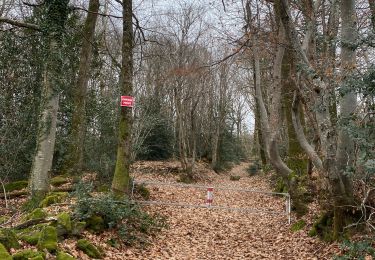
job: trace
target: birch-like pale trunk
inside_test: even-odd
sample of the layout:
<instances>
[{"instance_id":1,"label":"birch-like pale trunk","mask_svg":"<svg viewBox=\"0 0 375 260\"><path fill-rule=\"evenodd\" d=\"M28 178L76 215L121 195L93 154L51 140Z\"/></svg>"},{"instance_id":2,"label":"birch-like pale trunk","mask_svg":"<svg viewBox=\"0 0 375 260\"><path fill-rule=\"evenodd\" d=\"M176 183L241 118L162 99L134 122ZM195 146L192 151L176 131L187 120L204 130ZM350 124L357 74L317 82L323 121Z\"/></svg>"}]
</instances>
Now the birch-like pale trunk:
<instances>
[{"instance_id":1,"label":"birch-like pale trunk","mask_svg":"<svg viewBox=\"0 0 375 260\"><path fill-rule=\"evenodd\" d=\"M50 172L52 164L56 135L57 114L59 105L59 99L58 94L53 91L53 87L51 81L51 77L53 77L53 73L46 68L43 77L43 99L46 103L43 107L39 121L37 151L34 157L31 175L30 178L30 185L31 195L38 199L42 199L49 190L49 186ZM55 48L56 43L52 42L51 44L51 48Z\"/></svg>"},{"instance_id":2,"label":"birch-like pale trunk","mask_svg":"<svg viewBox=\"0 0 375 260\"><path fill-rule=\"evenodd\" d=\"M68 0L58 1L49 0L44 2L44 8L46 8L46 14L45 19L42 23L42 27L45 32L46 52L43 77L43 89L41 101L40 118L38 124L38 131L36 152L33 161L30 179L30 189L31 195L34 199L39 200L43 198L49 190L49 185L50 173L52 165L56 134L57 113L59 105L58 85L61 84L60 79L62 74L61 59L61 44L63 32L68 12Z\"/></svg>"}]
</instances>

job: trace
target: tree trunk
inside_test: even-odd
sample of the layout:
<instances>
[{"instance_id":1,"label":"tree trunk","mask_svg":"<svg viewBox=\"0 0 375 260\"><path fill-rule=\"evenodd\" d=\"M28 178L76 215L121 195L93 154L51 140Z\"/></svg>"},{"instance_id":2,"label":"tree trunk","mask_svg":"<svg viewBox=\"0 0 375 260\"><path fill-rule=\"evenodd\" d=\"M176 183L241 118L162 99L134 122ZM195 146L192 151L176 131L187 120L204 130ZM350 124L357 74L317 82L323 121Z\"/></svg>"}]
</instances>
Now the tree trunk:
<instances>
[{"instance_id":1,"label":"tree trunk","mask_svg":"<svg viewBox=\"0 0 375 260\"><path fill-rule=\"evenodd\" d=\"M350 205L353 197L352 180L346 172L347 168L353 167L354 161L354 142L345 127L340 127L338 134L337 149L336 158L337 172L345 189L334 188L338 194L334 194L335 201L334 220L334 238L338 238L343 229L344 209L345 205ZM356 53L351 45L356 43L357 35L357 26L355 10L355 4L354 0L341 0L342 37L341 66L342 68L342 80L346 80L346 75L351 75L356 67ZM354 90L345 93L340 102L340 119L344 121L350 120L350 117L355 110L357 105L357 96Z\"/></svg>"},{"instance_id":2,"label":"tree trunk","mask_svg":"<svg viewBox=\"0 0 375 260\"><path fill-rule=\"evenodd\" d=\"M83 41L80 58L78 77L74 90L74 108L72 118L72 129L70 142L68 150L68 157L65 168L68 173L72 174L81 173L83 166L83 152L85 132L86 128L85 118L86 96L89 77L89 72L91 61L92 51L92 47L99 7L99 0L90 0L89 9L86 20L82 37Z\"/></svg>"},{"instance_id":3,"label":"tree trunk","mask_svg":"<svg viewBox=\"0 0 375 260\"><path fill-rule=\"evenodd\" d=\"M68 1L49 0L44 2L44 8L46 8L46 17L41 26L46 33L45 37L46 41L46 58L44 66L43 81L43 89L40 119L38 123L38 133L36 153L34 159L30 179L30 187L31 195L34 199L38 200L42 199L49 190L49 175L52 165L56 133L57 112L59 104L58 86L62 84L60 79L62 74L61 47L62 35L64 30L68 12Z\"/></svg>"},{"instance_id":4,"label":"tree trunk","mask_svg":"<svg viewBox=\"0 0 375 260\"><path fill-rule=\"evenodd\" d=\"M124 196L129 190L130 175L129 175L131 160L131 133L133 121L132 110L130 107L121 107L119 127L118 144L116 163L115 171L112 183L112 191L118 196ZM120 83L121 95L127 95L132 96L133 92L133 39L132 16L132 0L123 0L123 27L122 50L122 65Z\"/></svg>"},{"instance_id":5,"label":"tree trunk","mask_svg":"<svg viewBox=\"0 0 375 260\"><path fill-rule=\"evenodd\" d=\"M371 20L373 28L374 33L375 31L375 0L368 0L369 2L370 9L371 13Z\"/></svg>"},{"instance_id":6,"label":"tree trunk","mask_svg":"<svg viewBox=\"0 0 375 260\"><path fill-rule=\"evenodd\" d=\"M304 196L301 191L304 184L301 182L303 176L306 176L307 172L308 161L305 157L305 154L299 143L296 132L293 125L292 113L293 95L294 92L297 87L293 79L296 74L296 70L291 50L287 48L284 54L282 65L282 77L283 107L285 111L288 139L288 153L286 162L288 166L294 173L293 178L289 178L290 182L289 191L293 200L293 205L298 215L303 215L308 210L303 200ZM304 117L301 108L299 111L299 117L303 119Z\"/></svg>"},{"instance_id":7,"label":"tree trunk","mask_svg":"<svg viewBox=\"0 0 375 260\"><path fill-rule=\"evenodd\" d=\"M225 63L221 65L220 70L219 94L217 119L215 123L215 129L213 138L212 149L212 161L211 166L214 170L215 169L217 168L219 159L218 160L219 154L218 155L219 149L219 141L221 133L225 126L226 108L225 110L226 102L226 98L228 86L228 65L229 64Z\"/></svg>"}]
</instances>

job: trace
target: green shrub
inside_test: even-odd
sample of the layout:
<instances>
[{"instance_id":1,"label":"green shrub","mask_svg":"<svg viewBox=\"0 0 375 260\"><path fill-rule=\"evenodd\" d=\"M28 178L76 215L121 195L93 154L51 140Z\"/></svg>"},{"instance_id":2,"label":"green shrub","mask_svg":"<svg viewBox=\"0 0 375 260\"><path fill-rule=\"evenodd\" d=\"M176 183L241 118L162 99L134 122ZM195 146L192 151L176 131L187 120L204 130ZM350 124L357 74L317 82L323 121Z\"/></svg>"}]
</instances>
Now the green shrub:
<instances>
[{"instance_id":1,"label":"green shrub","mask_svg":"<svg viewBox=\"0 0 375 260\"><path fill-rule=\"evenodd\" d=\"M248 174L251 176L255 175L258 171L259 168L257 164L250 164L248 168L247 169Z\"/></svg>"},{"instance_id":2,"label":"green shrub","mask_svg":"<svg viewBox=\"0 0 375 260\"><path fill-rule=\"evenodd\" d=\"M361 259L365 260L365 256L370 256L375 257L375 250L371 243L374 241L369 240L365 240L356 242L352 242L348 240L345 240L340 246L340 247L343 251L343 255L334 257L335 260L340 260Z\"/></svg>"},{"instance_id":3,"label":"green shrub","mask_svg":"<svg viewBox=\"0 0 375 260\"><path fill-rule=\"evenodd\" d=\"M101 228L114 228L120 236L123 242L127 243L139 241L144 239L143 234L149 234L158 230L164 226L164 224L161 218L155 216L151 216L144 212L136 205L127 200L118 201L115 197L110 194L103 194L97 197L91 197L88 193L84 196L81 194L74 208L74 212L73 214L74 218L88 222L87 226L90 228L89 222L93 219L101 219ZM125 230L127 232L121 232Z\"/></svg>"}]
</instances>

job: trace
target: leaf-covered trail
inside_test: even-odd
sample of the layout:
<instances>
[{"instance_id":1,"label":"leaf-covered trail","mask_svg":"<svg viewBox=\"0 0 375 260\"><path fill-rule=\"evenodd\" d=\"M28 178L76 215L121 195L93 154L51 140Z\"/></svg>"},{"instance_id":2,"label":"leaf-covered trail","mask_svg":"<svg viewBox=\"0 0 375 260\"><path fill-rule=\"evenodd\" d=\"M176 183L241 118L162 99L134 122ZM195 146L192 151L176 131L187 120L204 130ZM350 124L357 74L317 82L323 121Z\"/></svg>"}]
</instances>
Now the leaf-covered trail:
<instances>
[{"instance_id":1,"label":"leaf-covered trail","mask_svg":"<svg viewBox=\"0 0 375 260\"><path fill-rule=\"evenodd\" d=\"M144 249L130 248L118 253L127 259L327 259L331 258L332 247L314 238L308 237L307 232L308 228L297 232L291 232L285 215L253 214L245 212L222 210L210 210L203 208L187 208L153 205L146 208L152 212L158 212L166 216L169 227L156 235L149 246ZM214 191L214 206L248 207L262 209L270 209L281 212L285 210L285 199L278 197L266 196L250 193L227 191ZM209 174L209 178L197 184L208 184L214 186L221 186L271 191L264 177L256 175L249 178L246 172L247 164L242 164L232 169L230 174L241 176L240 181L230 181L227 174L223 175ZM203 204L206 191L193 188L185 188L150 186L152 200L159 200L183 203ZM138 180L174 181L175 177L155 176L148 174L140 174L136 176Z\"/></svg>"}]
</instances>

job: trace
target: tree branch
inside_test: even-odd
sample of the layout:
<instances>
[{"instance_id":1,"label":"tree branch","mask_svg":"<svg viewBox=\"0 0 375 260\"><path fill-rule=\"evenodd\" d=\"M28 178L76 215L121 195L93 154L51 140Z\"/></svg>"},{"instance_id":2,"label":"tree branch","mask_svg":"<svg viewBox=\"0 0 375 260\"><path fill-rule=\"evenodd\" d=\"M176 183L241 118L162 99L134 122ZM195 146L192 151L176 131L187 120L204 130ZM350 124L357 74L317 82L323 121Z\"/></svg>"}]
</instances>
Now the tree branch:
<instances>
[{"instance_id":1,"label":"tree branch","mask_svg":"<svg viewBox=\"0 0 375 260\"><path fill-rule=\"evenodd\" d=\"M299 97L295 91L294 95L292 107L292 118L293 124L296 134L297 139L299 143L309 157L312 161L315 167L322 171L323 168L323 163L314 149L308 142L305 136L302 125L301 124L299 116L300 102Z\"/></svg>"},{"instance_id":2,"label":"tree branch","mask_svg":"<svg viewBox=\"0 0 375 260\"><path fill-rule=\"evenodd\" d=\"M34 24L28 23L23 22L10 19L4 17L0 17L0 23L6 23L14 26L26 28L35 30L40 31L41 31L40 27Z\"/></svg>"}]
</instances>

